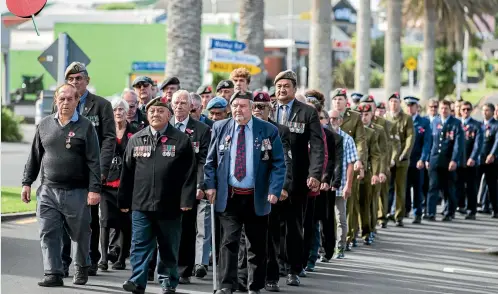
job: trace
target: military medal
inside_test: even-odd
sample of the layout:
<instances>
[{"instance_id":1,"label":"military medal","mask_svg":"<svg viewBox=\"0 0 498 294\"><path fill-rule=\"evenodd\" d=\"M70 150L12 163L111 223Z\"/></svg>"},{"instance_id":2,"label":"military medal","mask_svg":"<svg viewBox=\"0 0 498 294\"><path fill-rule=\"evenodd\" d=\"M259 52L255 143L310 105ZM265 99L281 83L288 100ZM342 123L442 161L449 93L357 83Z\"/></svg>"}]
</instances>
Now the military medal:
<instances>
[{"instance_id":1,"label":"military medal","mask_svg":"<svg viewBox=\"0 0 498 294\"><path fill-rule=\"evenodd\" d=\"M70 139L75 136L75 133L73 131L69 131L68 136L66 139L66 146L65 144L66 149L70 149L71 148Z\"/></svg>"},{"instance_id":2,"label":"military medal","mask_svg":"<svg viewBox=\"0 0 498 294\"><path fill-rule=\"evenodd\" d=\"M192 146L194 150L195 153L199 153L199 142L192 142Z\"/></svg>"},{"instance_id":3,"label":"military medal","mask_svg":"<svg viewBox=\"0 0 498 294\"><path fill-rule=\"evenodd\" d=\"M66 142L66 146L65 144L66 149L70 149L71 148L71 144L69 142L69 138Z\"/></svg>"},{"instance_id":4,"label":"military medal","mask_svg":"<svg viewBox=\"0 0 498 294\"><path fill-rule=\"evenodd\" d=\"M220 151L224 151L225 147L224 149L225 145L223 144L219 145L219 147Z\"/></svg>"},{"instance_id":5,"label":"military medal","mask_svg":"<svg viewBox=\"0 0 498 294\"><path fill-rule=\"evenodd\" d=\"M151 153L152 149L150 145L146 147L147 151L147 156L145 157L150 157L151 155Z\"/></svg>"},{"instance_id":6,"label":"military medal","mask_svg":"<svg viewBox=\"0 0 498 294\"><path fill-rule=\"evenodd\" d=\"M176 149L175 145L172 145L171 148L171 156L174 157L175 155L175 147Z\"/></svg>"},{"instance_id":7,"label":"military medal","mask_svg":"<svg viewBox=\"0 0 498 294\"><path fill-rule=\"evenodd\" d=\"M162 149L162 156L167 156L166 147L166 145L165 144L168 139L166 136L162 136L164 137L161 137Z\"/></svg>"}]
</instances>

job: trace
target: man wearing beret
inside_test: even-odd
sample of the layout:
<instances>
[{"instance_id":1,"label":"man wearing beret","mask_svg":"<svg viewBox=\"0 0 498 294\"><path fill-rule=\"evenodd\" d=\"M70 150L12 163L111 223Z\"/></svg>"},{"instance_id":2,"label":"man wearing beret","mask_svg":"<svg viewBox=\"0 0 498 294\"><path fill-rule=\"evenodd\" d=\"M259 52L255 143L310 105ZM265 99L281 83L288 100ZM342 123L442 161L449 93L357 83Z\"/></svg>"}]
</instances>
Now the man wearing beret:
<instances>
[{"instance_id":1,"label":"man wearing beret","mask_svg":"<svg viewBox=\"0 0 498 294\"><path fill-rule=\"evenodd\" d=\"M148 276L148 266L151 259L157 257L153 254L157 243L160 263L165 267L159 273L165 277L161 284L163 293L175 293L179 278L177 266L182 224L182 214L193 208L195 200L197 176L197 168L195 156L191 141L187 135L168 123L172 113L171 107L158 97L147 103L146 110L150 126L136 133L130 140L125 152L118 196L118 205L122 212L132 211L132 243L130 260L132 268L131 278L123 284L123 289L133 293L145 293Z\"/></svg>"},{"instance_id":2,"label":"man wearing beret","mask_svg":"<svg viewBox=\"0 0 498 294\"><path fill-rule=\"evenodd\" d=\"M379 117L384 117L384 116L386 112L386 106L384 102L377 102L376 105L376 110L375 115Z\"/></svg>"},{"instance_id":3,"label":"man wearing beret","mask_svg":"<svg viewBox=\"0 0 498 294\"><path fill-rule=\"evenodd\" d=\"M216 90L217 96L222 97L226 99L228 103L235 90L234 87L235 87L234 83L230 80L222 80L217 86ZM231 115L230 106L228 105L226 110L229 118Z\"/></svg>"},{"instance_id":4,"label":"man wearing beret","mask_svg":"<svg viewBox=\"0 0 498 294\"><path fill-rule=\"evenodd\" d=\"M237 260L242 229L244 227L247 247L249 273L248 280L248 286L249 294L259 294L265 284L267 235L268 227L268 216L271 210L271 204L275 204L280 196L284 184L286 171L283 148L276 126L252 117L252 108L253 98L251 92L235 92L230 102L234 114L232 118L216 122L213 126L210 146L204 170L205 178L206 194L208 198L214 205L220 221L222 236L219 258L219 288L216 294L231 294L238 288L237 273Z\"/></svg>"},{"instance_id":5,"label":"man wearing beret","mask_svg":"<svg viewBox=\"0 0 498 294\"><path fill-rule=\"evenodd\" d=\"M153 97L154 99L152 87L153 83L153 82L151 78L147 76L139 76L132 82L132 86L136 93L137 93L139 101L138 109L143 112L145 112L145 106L146 106L148 102L150 102Z\"/></svg>"},{"instance_id":6,"label":"man wearing beret","mask_svg":"<svg viewBox=\"0 0 498 294\"><path fill-rule=\"evenodd\" d=\"M106 180L114 153L116 133L113 110L110 102L104 98L91 93L87 89L90 79L85 64L78 62L73 62L67 68L65 72L65 78L67 82L75 87L80 98L77 108L78 113L91 121L97 132L100 149L100 155L101 177L102 183ZM87 273L91 276L96 276L98 263L101 257L99 250L100 224L99 217L99 205L91 205L91 211L92 219L91 226L92 232L90 244L90 252L91 266ZM62 256L64 268L64 276L68 277L68 268L72 261L71 254L71 241L66 231L63 233L63 243ZM54 112L57 112L56 107L54 104Z\"/></svg>"},{"instance_id":7,"label":"man wearing beret","mask_svg":"<svg viewBox=\"0 0 498 294\"><path fill-rule=\"evenodd\" d=\"M395 201L396 209L395 216L396 226L403 227L403 219L405 215L406 180L410 161L410 156L413 146L415 138L412 116L404 113L401 108L401 104L399 93L395 92L390 96L388 101L389 105L389 111L386 115L386 119L393 123L394 127L398 132L400 144L400 154L394 159L395 163L391 168L391 173L389 197L388 209L392 208L392 202L396 196Z\"/></svg>"},{"instance_id":8,"label":"man wearing beret","mask_svg":"<svg viewBox=\"0 0 498 294\"><path fill-rule=\"evenodd\" d=\"M214 98L207 104L206 110L208 111L208 118L214 121L217 121L222 120L227 118L227 114L228 102L224 99L226 98L218 97L218 96Z\"/></svg>"},{"instance_id":9,"label":"man wearing beret","mask_svg":"<svg viewBox=\"0 0 498 294\"><path fill-rule=\"evenodd\" d=\"M205 109L210 100L213 98L212 87L211 85L203 85L198 88L196 93L201 96L201 100L203 108Z\"/></svg>"},{"instance_id":10,"label":"man wearing beret","mask_svg":"<svg viewBox=\"0 0 498 294\"><path fill-rule=\"evenodd\" d=\"M350 108L354 109L355 107L355 106L359 105L361 98L365 96L361 93L355 92L351 94L351 101Z\"/></svg>"},{"instance_id":11,"label":"man wearing beret","mask_svg":"<svg viewBox=\"0 0 498 294\"><path fill-rule=\"evenodd\" d=\"M162 92L162 98L163 102L171 102L172 97L174 93L180 89L180 80L176 77L171 77L164 80L159 87L159 90L163 91Z\"/></svg>"},{"instance_id":12,"label":"man wearing beret","mask_svg":"<svg viewBox=\"0 0 498 294\"><path fill-rule=\"evenodd\" d=\"M347 99L347 89L339 88L334 91L332 98L332 103L333 109L339 111L343 121L341 125L341 130L348 134L354 139L357 149L359 160L355 162L354 167L355 174L350 199L347 203L347 219L349 228L356 227L358 226L358 207L354 206L359 196L359 181L364 177L364 166L363 164L366 160L367 155L366 150L366 143L365 130L360 114L346 107ZM346 247L346 251L350 251L352 246L356 246L356 238L348 232L348 238Z\"/></svg>"},{"instance_id":13,"label":"man wearing beret","mask_svg":"<svg viewBox=\"0 0 498 294\"><path fill-rule=\"evenodd\" d=\"M299 274L303 271L302 257L304 241L303 226L308 194L309 190L318 191L320 187L320 181L322 177L324 156L324 146L322 132L318 114L314 108L296 100L295 97L297 89L297 76L292 70L280 72L275 78L276 96L278 100L273 116L274 121L287 126L290 130L293 181L290 189L289 198L283 202L282 217L287 232L285 236L286 252L285 261L290 267L287 277L287 285L300 286ZM274 275L279 275L279 267L267 269Z\"/></svg>"}]
</instances>

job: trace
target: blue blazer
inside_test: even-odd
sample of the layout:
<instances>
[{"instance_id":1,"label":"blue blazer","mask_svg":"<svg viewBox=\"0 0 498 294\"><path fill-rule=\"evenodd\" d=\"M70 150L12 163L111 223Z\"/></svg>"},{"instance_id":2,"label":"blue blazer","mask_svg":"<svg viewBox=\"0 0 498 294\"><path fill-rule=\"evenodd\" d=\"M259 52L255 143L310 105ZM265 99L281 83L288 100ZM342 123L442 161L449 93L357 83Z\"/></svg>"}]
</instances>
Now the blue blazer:
<instances>
[{"instance_id":1,"label":"blue blazer","mask_svg":"<svg viewBox=\"0 0 498 294\"><path fill-rule=\"evenodd\" d=\"M448 168L450 162L453 161L457 163L457 166L462 166L463 153L464 147L464 136L463 129L461 125L461 121L450 115L444 125L442 123L441 117L434 118L432 125L432 145L430 157L430 168Z\"/></svg>"},{"instance_id":2,"label":"blue blazer","mask_svg":"<svg viewBox=\"0 0 498 294\"><path fill-rule=\"evenodd\" d=\"M414 145L410 157L410 167L415 167L418 161L421 160L425 163L429 158L430 151L432 140L432 133L429 119L421 116L418 114L413 123L414 127L415 137Z\"/></svg>"},{"instance_id":3,"label":"blue blazer","mask_svg":"<svg viewBox=\"0 0 498 294\"><path fill-rule=\"evenodd\" d=\"M491 117L487 127L483 125L483 145L481 149L480 160L480 164L485 164L486 159L488 155L493 154L495 157L495 163L497 163L496 158L498 158L498 121Z\"/></svg>"},{"instance_id":4,"label":"blue blazer","mask_svg":"<svg viewBox=\"0 0 498 294\"><path fill-rule=\"evenodd\" d=\"M462 122L463 130L464 130L465 142L464 160L466 161L461 165L465 166L468 159L471 158L476 162L476 166L479 162L479 157L483 143L483 124L480 122L470 117L467 123Z\"/></svg>"},{"instance_id":5,"label":"blue blazer","mask_svg":"<svg viewBox=\"0 0 498 294\"><path fill-rule=\"evenodd\" d=\"M255 213L259 216L270 214L271 209L271 205L268 199L268 194L273 194L279 198L285 181L286 170L283 147L279 136L277 127L260 119L253 117L253 127L254 151L253 156L255 182L254 201ZM213 125L210 145L204 169L205 185L206 189L217 189L215 207L216 212L224 212L226 208L228 197L228 183L230 167L230 147L221 151L219 147L225 143L227 136L232 136L235 126L235 121L231 118L219 121L216 121ZM261 151L261 146L263 139L270 139L272 146L271 155L269 160L263 160L263 154Z\"/></svg>"}]
</instances>

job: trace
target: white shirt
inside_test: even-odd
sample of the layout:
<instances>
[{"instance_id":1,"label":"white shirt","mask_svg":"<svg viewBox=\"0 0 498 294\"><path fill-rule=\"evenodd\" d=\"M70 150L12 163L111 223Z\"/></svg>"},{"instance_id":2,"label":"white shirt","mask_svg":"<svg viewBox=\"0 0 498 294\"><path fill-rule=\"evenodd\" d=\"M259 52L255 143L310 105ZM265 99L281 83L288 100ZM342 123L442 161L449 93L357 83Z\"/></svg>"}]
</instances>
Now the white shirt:
<instances>
[{"instance_id":1,"label":"white shirt","mask_svg":"<svg viewBox=\"0 0 498 294\"><path fill-rule=\"evenodd\" d=\"M189 120L189 116L187 116L185 120L180 122L177 122L176 117L174 119L175 124L174 125L175 128L178 128L177 124L180 123L182 123L182 125L181 125L179 130L183 132L185 132L186 127Z\"/></svg>"}]
</instances>

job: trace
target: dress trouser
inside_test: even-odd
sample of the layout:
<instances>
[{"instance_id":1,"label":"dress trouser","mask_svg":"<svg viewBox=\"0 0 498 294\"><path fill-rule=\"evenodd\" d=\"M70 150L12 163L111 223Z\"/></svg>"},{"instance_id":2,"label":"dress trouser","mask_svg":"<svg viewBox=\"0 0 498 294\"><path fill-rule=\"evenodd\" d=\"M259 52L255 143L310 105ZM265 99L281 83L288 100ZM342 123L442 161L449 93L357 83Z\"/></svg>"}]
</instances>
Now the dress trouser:
<instances>
[{"instance_id":1,"label":"dress trouser","mask_svg":"<svg viewBox=\"0 0 498 294\"><path fill-rule=\"evenodd\" d=\"M416 216L422 216L423 210L422 212L423 195L422 197L423 181L423 170L418 169L414 166L410 166L408 169L406 184L406 196L405 209L406 213L410 212L412 205L414 210L413 214ZM412 201L412 197L411 188L413 188L413 203Z\"/></svg>"},{"instance_id":2,"label":"dress trouser","mask_svg":"<svg viewBox=\"0 0 498 294\"><path fill-rule=\"evenodd\" d=\"M336 191L321 191L320 195L321 199L317 199L315 205L315 213L313 227L313 233L311 247L308 260L306 264L314 266L319 256L319 249L321 244L324 251L324 258L331 259L335 251L336 239L336 228L335 211Z\"/></svg>"},{"instance_id":3,"label":"dress trouser","mask_svg":"<svg viewBox=\"0 0 498 294\"><path fill-rule=\"evenodd\" d=\"M370 230L375 233L377 232L376 228L377 224L377 218L378 220L377 214L379 209L380 195L380 194L382 183L378 183L372 187L372 200L370 206L371 209L370 214Z\"/></svg>"},{"instance_id":4,"label":"dress trouser","mask_svg":"<svg viewBox=\"0 0 498 294\"><path fill-rule=\"evenodd\" d=\"M280 201L279 203L273 205L269 216L268 233L267 258L267 263L266 282L270 282L274 283L278 282L279 278L279 262L282 258L284 254L282 246L284 242L281 242L281 236L287 234L282 234L281 212L283 205ZM239 269L239 284L241 274Z\"/></svg>"},{"instance_id":5,"label":"dress trouser","mask_svg":"<svg viewBox=\"0 0 498 294\"><path fill-rule=\"evenodd\" d=\"M485 176L485 180L488 188L488 193L489 201L493 209L493 213L498 213L498 191L497 187L498 171L498 163L493 163L491 164L484 164L480 166L480 172Z\"/></svg>"},{"instance_id":6,"label":"dress trouser","mask_svg":"<svg viewBox=\"0 0 498 294\"><path fill-rule=\"evenodd\" d=\"M377 218L384 223L387 223L387 214L390 213L389 200L389 191L391 175L390 174L387 178L386 182L380 184L380 189L379 206L377 214Z\"/></svg>"},{"instance_id":7,"label":"dress trouser","mask_svg":"<svg viewBox=\"0 0 498 294\"><path fill-rule=\"evenodd\" d=\"M222 235L219 264L219 289L228 288L234 290L238 289L238 257L242 228L245 227L247 252L248 276L248 289L255 291L262 289L265 285L266 269L267 238L268 228L268 215L260 216L256 215L254 208L254 197L251 195L241 195L234 193L233 196L228 198L226 208L224 212L218 213L222 230Z\"/></svg>"},{"instance_id":8,"label":"dress trouser","mask_svg":"<svg viewBox=\"0 0 498 294\"><path fill-rule=\"evenodd\" d=\"M178 269L180 277L186 278L191 277L194 269L195 264L196 234L197 210L197 205L193 205L195 206L190 210L183 212L182 221L182 229L180 245L179 253L178 258ZM163 266L161 262L159 262L158 267L158 272L162 271L159 269Z\"/></svg>"},{"instance_id":9,"label":"dress trouser","mask_svg":"<svg viewBox=\"0 0 498 294\"><path fill-rule=\"evenodd\" d=\"M428 201L427 214L430 216L435 216L437 211L437 204L439 197L439 193L442 189L445 202L444 213L445 216L454 216L455 211L457 203L455 194L456 178L456 171L448 171L448 167L433 167L431 166L429 170L429 178L430 182L429 184Z\"/></svg>"},{"instance_id":10,"label":"dress trouser","mask_svg":"<svg viewBox=\"0 0 498 294\"><path fill-rule=\"evenodd\" d=\"M360 182L356 177L360 174L354 171L352 188L351 195L348 199L346 204L347 206L347 219L348 229L347 238L347 242L351 242L356 239L356 234L358 230L359 222L359 205L360 207L359 201L360 197L359 193L360 187Z\"/></svg>"},{"instance_id":11,"label":"dress trouser","mask_svg":"<svg viewBox=\"0 0 498 294\"><path fill-rule=\"evenodd\" d=\"M457 172L456 192L458 203L458 207L466 209L470 214L476 214L477 206L477 179L478 175L476 167L458 167Z\"/></svg>"},{"instance_id":12,"label":"dress trouser","mask_svg":"<svg viewBox=\"0 0 498 294\"><path fill-rule=\"evenodd\" d=\"M89 253L90 259L92 264L97 264L101 258L101 254L99 251L100 228L99 211L99 204L90 206L91 214L91 230L90 249ZM71 254L71 240L69 235L67 231L68 226L64 223L65 229L62 236L63 247L62 245L62 261L65 269L68 269L72 261Z\"/></svg>"},{"instance_id":13,"label":"dress trouser","mask_svg":"<svg viewBox=\"0 0 498 294\"><path fill-rule=\"evenodd\" d=\"M164 266L161 272L158 272L162 278L160 281L162 288L169 287L176 288L179 281L179 277L177 267L179 246L181 235L182 217L171 218L163 213L157 212L150 212L132 211L132 241L130 261L132 268L132 273L129 280L145 290L147 283L147 271L150 261L159 258ZM155 254L156 247L158 247L159 255Z\"/></svg>"},{"instance_id":14,"label":"dress trouser","mask_svg":"<svg viewBox=\"0 0 498 294\"><path fill-rule=\"evenodd\" d=\"M69 237L69 248L71 248L71 240L76 243L75 258L75 267L87 267L90 265L89 252L89 243L91 234L90 225L91 219L90 208L87 204L88 189L76 189L68 190L56 188L51 188L45 185L41 185L37 191L37 218L39 225L39 233L41 246L44 271L45 275L64 275L64 268L61 255L62 239L63 235L66 231Z\"/></svg>"},{"instance_id":15,"label":"dress trouser","mask_svg":"<svg viewBox=\"0 0 498 294\"><path fill-rule=\"evenodd\" d=\"M402 166L396 165L391 168L391 179L390 184L389 195L390 201L388 209L390 211L393 206L393 202L395 202L395 221L402 221L405 215L405 210L406 188L406 183L408 170L408 166Z\"/></svg>"},{"instance_id":16,"label":"dress trouser","mask_svg":"<svg viewBox=\"0 0 498 294\"><path fill-rule=\"evenodd\" d=\"M362 237L364 240L370 236L371 228L371 219L370 214L371 210L372 194L373 187L371 184L371 180L372 176L370 171L365 172L365 176L360 184L359 191L359 208L361 225ZM356 229L355 231L355 237L356 235Z\"/></svg>"},{"instance_id":17,"label":"dress trouser","mask_svg":"<svg viewBox=\"0 0 498 294\"><path fill-rule=\"evenodd\" d=\"M302 259L304 240L304 213L306 210L307 201L306 190L302 190L301 193L293 191L290 195L290 199L285 200L282 204L281 216L283 221L285 224L285 228L282 232L286 232L285 239L285 258L284 262L289 266L288 274L298 275L303 270Z\"/></svg>"},{"instance_id":18,"label":"dress trouser","mask_svg":"<svg viewBox=\"0 0 498 294\"><path fill-rule=\"evenodd\" d=\"M210 204L208 200L203 199L202 201L201 199L197 208L197 226L196 245L195 264L209 266L209 257L211 249L211 239L212 235L211 230L211 209Z\"/></svg>"},{"instance_id":19,"label":"dress trouser","mask_svg":"<svg viewBox=\"0 0 498 294\"><path fill-rule=\"evenodd\" d=\"M308 263L309 255L310 257L310 252L315 234L316 223L314 217L315 219L315 209L316 197L308 197L306 211L304 212L305 218L303 225L304 231L303 252L301 253L302 257L301 261L302 263L302 267L305 268Z\"/></svg>"}]
</instances>

